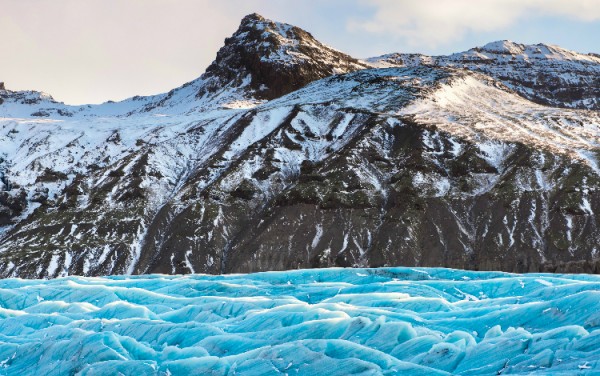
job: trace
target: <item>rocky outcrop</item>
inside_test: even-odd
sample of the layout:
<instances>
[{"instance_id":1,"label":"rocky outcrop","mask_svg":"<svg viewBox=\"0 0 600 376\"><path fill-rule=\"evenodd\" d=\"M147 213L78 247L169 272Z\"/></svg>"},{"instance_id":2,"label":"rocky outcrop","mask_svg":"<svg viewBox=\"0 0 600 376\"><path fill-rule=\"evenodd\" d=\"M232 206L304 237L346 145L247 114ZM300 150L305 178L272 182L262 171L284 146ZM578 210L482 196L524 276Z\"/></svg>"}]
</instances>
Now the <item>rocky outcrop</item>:
<instances>
[{"instance_id":1,"label":"rocky outcrop","mask_svg":"<svg viewBox=\"0 0 600 376\"><path fill-rule=\"evenodd\" d=\"M336 74L346 73L369 67L369 65L322 44L306 31L295 26L268 20L257 14L252 14L244 17L238 30L229 38L225 39L225 44L219 51L215 60L207 69L202 77L210 83L201 89L197 95L201 97L224 86L245 87L252 92L254 97L268 100L280 97L303 87L310 82Z\"/></svg>"}]
</instances>

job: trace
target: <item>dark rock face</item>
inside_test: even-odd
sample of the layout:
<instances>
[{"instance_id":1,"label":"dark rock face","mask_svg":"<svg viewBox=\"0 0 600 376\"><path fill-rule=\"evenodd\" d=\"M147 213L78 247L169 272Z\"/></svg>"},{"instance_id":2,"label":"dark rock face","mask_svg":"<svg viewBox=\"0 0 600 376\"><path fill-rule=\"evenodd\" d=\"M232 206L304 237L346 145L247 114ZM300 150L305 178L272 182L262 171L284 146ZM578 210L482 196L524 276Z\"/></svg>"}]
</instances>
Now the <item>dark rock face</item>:
<instances>
[{"instance_id":1,"label":"dark rock face","mask_svg":"<svg viewBox=\"0 0 600 376\"><path fill-rule=\"evenodd\" d=\"M49 117L50 115L51 114L45 111L37 111L33 113L32 112L31 116L40 117Z\"/></svg>"},{"instance_id":2,"label":"dark rock face","mask_svg":"<svg viewBox=\"0 0 600 376\"><path fill-rule=\"evenodd\" d=\"M27 193L23 190L17 190L19 191L12 192L4 191L0 192L0 226L6 226L14 223L16 218L17 217L22 214L24 210L27 206Z\"/></svg>"},{"instance_id":3,"label":"dark rock face","mask_svg":"<svg viewBox=\"0 0 600 376\"><path fill-rule=\"evenodd\" d=\"M257 14L250 14L243 19L239 28L231 37L225 40L225 45L219 51L215 60L207 69L202 78L212 81L210 85L199 92L199 96L205 95L207 91L215 90L228 85L239 87L248 85L248 89L253 91L255 97L259 99L274 99L301 88L311 82L331 75L350 72L368 67L368 65L322 44L306 31L297 27L268 20Z\"/></svg>"},{"instance_id":4,"label":"dark rock face","mask_svg":"<svg viewBox=\"0 0 600 376\"><path fill-rule=\"evenodd\" d=\"M4 171L0 170L0 226L7 226L13 224L23 212L27 206L27 192L24 190L14 186ZM6 162L0 157L0 166Z\"/></svg>"}]
</instances>

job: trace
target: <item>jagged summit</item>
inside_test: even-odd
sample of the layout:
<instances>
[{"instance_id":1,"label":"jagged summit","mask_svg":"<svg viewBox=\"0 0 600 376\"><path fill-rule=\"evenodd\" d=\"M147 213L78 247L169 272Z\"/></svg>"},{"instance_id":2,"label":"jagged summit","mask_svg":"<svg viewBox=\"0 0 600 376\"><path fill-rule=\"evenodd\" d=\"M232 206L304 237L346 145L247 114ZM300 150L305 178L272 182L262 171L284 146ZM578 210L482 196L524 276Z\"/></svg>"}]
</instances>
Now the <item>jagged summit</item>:
<instances>
[{"instance_id":1,"label":"jagged summit","mask_svg":"<svg viewBox=\"0 0 600 376\"><path fill-rule=\"evenodd\" d=\"M513 42L509 40L499 40L501 41L496 41L485 44L481 49L481 50L489 52L505 53L512 54L521 54L524 50L524 45Z\"/></svg>"},{"instance_id":2,"label":"jagged summit","mask_svg":"<svg viewBox=\"0 0 600 376\"><path fill-rule=\"evenodd\" d=\"M241 23L241 25L257 22L262 22L267 20L265 17L255 12L250 14L249 14L242 18Z\"/></svg>"},{"instance_id":3,"label":"jagged summit","mask_svg":"<svg viewBox=\"0 0 600 376\"><path fill-rule=\"evenodd\" d=\"M329 47L319 42L308 32L298 27L283 23L271 21L258 14L254 13L243 18L237 31L230 37L225 40L225 44L219 51L215 60L202 77L213 81L199 92L200 97L225 85L246 86L253 96L260 99L272 99L298 89L315 80L335 74L345 73L368 67L367 64Z\"/></svg>"},{"instance_id":4,"label":"jagged summit","mask_svg":"<svg viewBox=\"0 0 600 376\"><path fill-rule=\"evenodd\" d=\"M233 35L225 40L225 44L219 51L215 60L208 68L202 77L213 81L199 92L200 97L225 85L246 86L253 96L260 99L273 99L298 89L313 81L335 74L345 73L368 67L368 65L320 43L308 32L298 27L283 23L271 21L258 14L254 13L243 18L239 28Z\"/></svg>"}]
</instances>

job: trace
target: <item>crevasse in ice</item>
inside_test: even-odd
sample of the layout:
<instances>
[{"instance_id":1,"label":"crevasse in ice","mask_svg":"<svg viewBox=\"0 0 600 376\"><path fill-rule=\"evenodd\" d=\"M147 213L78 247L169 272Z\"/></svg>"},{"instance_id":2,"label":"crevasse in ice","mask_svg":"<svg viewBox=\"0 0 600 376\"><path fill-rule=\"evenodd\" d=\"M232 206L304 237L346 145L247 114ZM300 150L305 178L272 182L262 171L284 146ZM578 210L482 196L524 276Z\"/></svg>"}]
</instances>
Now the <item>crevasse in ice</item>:
<instances>
[{"instance_id":1,"label":"crevasse in ice","mask_svg":"<svg viewBox=\"0 0 600 376\"><path fill-rule=\"evenodd\" d=\"M329 269L218 276L197 275L181 276L150 275L146 276L93 278L71 277L48 280L7 279L0 281L0 375L206 375L320 375L377 374L438 375L538 374L568 375L600 373L600 277L587 275L527 275L420 268L384 268L380 269Z\"/></svg>"}]
</instances>

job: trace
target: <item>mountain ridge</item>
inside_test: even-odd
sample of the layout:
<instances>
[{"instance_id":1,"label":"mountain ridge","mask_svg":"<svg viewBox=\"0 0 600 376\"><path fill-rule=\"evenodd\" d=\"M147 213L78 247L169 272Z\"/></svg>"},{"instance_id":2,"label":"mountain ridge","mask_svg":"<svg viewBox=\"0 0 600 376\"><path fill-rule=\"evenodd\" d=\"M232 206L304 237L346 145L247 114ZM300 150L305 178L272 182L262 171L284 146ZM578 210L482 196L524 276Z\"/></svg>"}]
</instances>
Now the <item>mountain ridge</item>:
<instances>
[{"instance_id":1,"label":"mountain ridge","mask_svg":"<svg viewBox=\"0 0 600 376\"><path fill-rule=\"evenodd\" d=\"M305 30L288 24L271 21L255 13L243 18L238 29L232 36L225 39L224 45L217 53L216 58L201 76L165 93L147 96L135 96L119 102L109 101L99 105L88 105L74 106L55 101L49 94L33 91L12 92L7 89L3 97L4 101L28 105L42 104L34 111L30 108L18 113L18 116L30 116L47 117L51 115L69 117L79 113L85 116L105 115L114 116L127 116L135 113L152 112L165 112L173 114L211 110L221 107L230 108L248 108L298 89L312 81L335 74L339 74L370 67L369 65L321 43ZM8 117L14 114L0 112L3 116Z\"/></svg>"},{"instance_id":2,"label":"mountain ridge","mask_svg":"<svg viewBox=\"0 0 600 376\"><path fill-rule=\"evenodd\" d=\"M395 53L367 59L370 63L380 67L429 65L473 70L490 76L502 82L522 96L537 103L558 107L600 110L600 62L600 58L592 54L581 54L557 46L545 44L526 45L504 40L489 43L481 47L476 47L466 51L444 56L431 56L420 54L409 54Z\"/></svg>"},{"instance_id":3,"label":"mountain ridge","mask_svg":"<svg viewBox=\"0 0 600 376\"><path fill-rule=\"evenodd\" d=\"M498 59L485 53L515 57L527 62L529 67L537 61L552 60L574 61L588 66L591 73L600 73L600 55L593 53L581 54L556 45L541 43L530 45L517 43L509 40L501 40L490 42L480 47L475 47L466 51L444 56L434 56L418 53L392 53L362 60L356 59L319 42L308 32L292 25L271 21L256 13L243 17L239 28L226 42L217 55L217 59L210 64L205 73L199 77L165 93L146 96L135 96L119 102L109 101L99 105L88 105L74 106L55 101L50 94L31 90L12 92L22 100L21 104L32 104L47 100L51 103L58 104L81 111L85 108L92 108L101 110L101 106L112 107L121 103L145 102L140 111L148 111L167 101L176 92L199 83L205 84L195 88L197 98L210 93L214 94L218 87L235 88L227 80L235 82L239 89L247 86L242 77L234 77L241 72L235 72L232 77L219 78L221 60L229 59L238 52L230 47L238 39L238 46L246 44L256 47L258 35L254 34L254 41L245 39L250 29L255 31L264 29L270 44L267 48L253 51L259 59L268 60L271 52L279 56L278 60L294 66L293 54L302 55L293 44L317 45L316 50L322 49L327 56L326 63L319 66L316 71L292 88L271 94L263 94L272 99L298 88L313 80L335 74L339 74L361 69L402 66L431 65L472 69L491 76L515 89L514 79L488 69L470 65L467 63L491 61L497 63ZM518 94L542 104L571 108L592 109L597 110L600 105L595 101L575 103L567 98L563 104L559 100L551 101L546 97L535 97L526 91L532 85L531 80L525 80L522 88L515 90ZM260 92L257 98L247 98L247 94L255 94L264 82L251 84L250 93L236 92L241 104L248 99L246 106L260 103ZM600 87L600 82L596 79L592 82L584 82L593 92L587 96L596 95ZM283 44L276 39L287 39L283 34L290 33L302 42L290 38L282 50L276 50ZM127 115L128 112L107 111L109 115ZM334 64L332 57L339 57L342 64ZM237 68L248 69L237 62ZM534 73L546 68L543 64ZM9 92L2 81L3 91ZM270 70L282 74L269 65ZM319 60L313 56L307 60ZM208 109L200 104L200 110ZM54 115L65 116L59 113L54 111ZM287 55L288 59L280 58ZM508 62L500 61L503 65ZM67 114L71 112L62 110ZM7 99L5 93L3 99Z\"/></svg>"}]
</instances>

